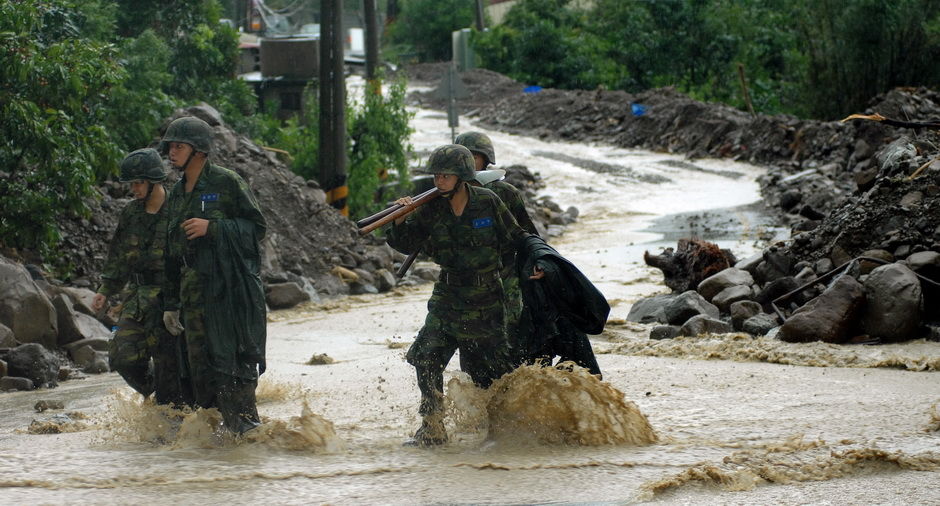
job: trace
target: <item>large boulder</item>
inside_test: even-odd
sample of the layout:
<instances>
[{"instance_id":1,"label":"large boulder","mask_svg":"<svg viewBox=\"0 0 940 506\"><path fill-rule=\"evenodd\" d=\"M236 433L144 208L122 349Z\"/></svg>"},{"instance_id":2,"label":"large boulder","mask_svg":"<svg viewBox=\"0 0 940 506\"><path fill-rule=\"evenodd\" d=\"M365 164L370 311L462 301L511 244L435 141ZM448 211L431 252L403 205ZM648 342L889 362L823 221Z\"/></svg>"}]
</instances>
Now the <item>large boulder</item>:
<instances>
[{"instance_id":1,"label":"large boulder","mask_svg":"<svg viewBox=\"0 0 940 506\"><path fill-rule=\"evenodd\" d=\"M749 300L752 296L752 291L750 286L746 285L736 285L727 287L712 298L711 302L723 313L729 312L730 306L734 303L741 301Z\"/></svg>"},{"instance_id":2,"label":"large boulder","mask_svg":"<svg viewBox=\"0 0 940 506\"><path fill-rule=\"evenodd\" d=\"M859 282L850 276L841 276L819 296L802 307L783 323L777 335L779 339L789 342L799 342L822 341L830 343L840 343L846 341L852 323L860 311L865 301L865 289Z\"/></svg>"},{"instance_id":3,"label":"large boulder","mask_svg":"<svg viewBox=\"0 0 940 506\"><path fill-rule=\"evenodd\" d=\"M700 314L689 319L679 328L678 336L696 336L709 333L714 334L720 334L732 332L731 325L723 321L717 319L711 318L706 315Z\"/></svg>"},{"instance_id":4,"label":"large boulder","mask_svg":"<svg viewBox=\"0 0 940 506\"><path fill-rule=\"evenodd\" d=\"M920 281L911 269L901 263L894 263L881 266L873 270L863 284L867 301L866 308L860 323L861 332L886 341L898 341L914 338L920 329L923 310L923 296Z\"/></svg>"},{"instance_id":5,"label":"large boulder","mask_svg":"<svg viewBox=\"0 0 940 506\"><path fill-rule=\"evenodd\" d=\"M35 283L25 267L0 256L0 322L11 329L18 342L25 343L38 343L52 350L56 347L58 330L55 309L44 293Z\"/></svg>"},{"instance_id":6,"label":"large boulder","mask_svg":"<svg viewBox=\"0 0 940 506\"><path fill-rule=\"evenodd\" d=\"M626 318L629 321L641 323L652 323L656 322L663 323L667 323L664 309L666 305L674 299L677 295L669 294L664 295L658 295L641 299L633 304Z\"/></svg>"},{"instance_id":7,"label":"large boulder","mask_svg":"<svg viewBox=\"0 0 940 506\"><path fill-rule=\"evenodd\" d=\"M14 376L28 378L38 387L56 387L57 383L60 362L58 357L37 343L27 343L14 348L8 353L6 358L9 375Z\"/></svg>"},{"instance_id":8,"label":"large boulder","mask_svg":"<svg viewBox=\"0 0 940 506\"><path fill-rule=\"evenodd\" d=\"M715 319L719 318L720 313L718 308L704 299L700 294L693 290L689 290L673 298L664 308L664 312L666 319L666 323L674 325L681 325L691 318L698 315L705 315Z\"/></svg>"},{"instance_id":9,"label":"large boulder","mask_svg":"<svg viewBox=\"0 0 940 506\"><path fill-rule=\"evenodd\" d=\"M743 300L741 301L735 302L730 305L730 311L732 326L734 330L742 331L742 325L744 321L758 314L762 313L762 308L760 304L756 302L748 300Z\"/></svg>"},{"instance_id":10,"label":"large boulder","mask_svg":"<svg viewBox=\"0 0 940 506\"><path fill-rule=\"evenodd\" d=\"M102 323L92 316L75 310L75 305L70 297L65 293L61 293L52 300L56 311L59 332L58 345L62 346L79 340L99 338L107 338L111 332Z\"/></svg>"},{"instance_id":11,"label":"large boulder","mask_svg":"<svg viewBox=\"0 0 940 506\"><path fill-rule=\"evenodd\" d=\"M294 282L268 284L266 291L266 298L268 306L272 309L284 309L293 307L300 303L309 301L311 299L309 294L303 290L301 286Z\"/></svg>"},{"instance_id":12,"label":"large boulder","mask_svg":"<svg viewBox=\"0 0 940 506\"><path fill-rule=\"evenodd\" d=\"M726 289L735 286L744 286L749 287L754 284L754 280L752 276L748 271L734 267L723 270L705 279L698 285L697 290L706 300L712 302L714 297Z\"/></svg>"}]
</instances>

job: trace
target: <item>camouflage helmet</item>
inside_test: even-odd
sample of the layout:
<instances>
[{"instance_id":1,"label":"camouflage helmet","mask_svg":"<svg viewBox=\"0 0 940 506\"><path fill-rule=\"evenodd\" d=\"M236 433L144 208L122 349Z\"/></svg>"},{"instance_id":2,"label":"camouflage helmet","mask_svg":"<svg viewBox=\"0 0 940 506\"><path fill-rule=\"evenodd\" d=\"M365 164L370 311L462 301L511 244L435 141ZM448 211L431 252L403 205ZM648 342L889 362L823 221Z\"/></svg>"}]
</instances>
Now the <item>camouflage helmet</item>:
<instances>
[{"instance_id":1,"label":"camouflage helmet","mask_svg":"<svg viewBox=\"0 0 940 506\"><path fill-rule=\"evenodd\" d=\"M196 151L203 152L207 154L211 153L212 140L213 134L209 125L204 121L196 117L190 116L185 116L177 119L170 123L159 146L160 152L164 154L168 153L170 142L177 142L189 144Z\"/></svg>"},{"instance_id":2,"label":"camouflage helmet","mask_svg":"<svg viewBox=\"0 0 940 506\"><path fill-rule=\"evenodd\" d=\"M469 181L474 179L475 175L475 169L473 157L471 153L466 147L455 144L451 144L436 148L429 157L426 172L432 174L454 174L462 181Z\"/></svg>"},{"instance_id":3,"label":"camouflage helmet","mask_svg":"<svg viewBox=\"0 0 940 506\"><path fill-rule=\"evenodd\" d=\"M479 132L466 132L457 136L454 143L467 147L472 153L482 155L488 164L495 164L495 151L492 142L488 136Z\"/></svg>"},{"instance_id":4,"label":"camouflage helmet","mask_svg":"<svg viewBox=\"0 0 940 506\"><path fill-rule=\"evenodd\" d=\"M130 182L138 180L145 180L154 183L162 181L166 179L166 174L161 156L157 151L151 148L142 148L134 151L128 154L120 163L120 182Z\"/></svg>"}]
</instances>

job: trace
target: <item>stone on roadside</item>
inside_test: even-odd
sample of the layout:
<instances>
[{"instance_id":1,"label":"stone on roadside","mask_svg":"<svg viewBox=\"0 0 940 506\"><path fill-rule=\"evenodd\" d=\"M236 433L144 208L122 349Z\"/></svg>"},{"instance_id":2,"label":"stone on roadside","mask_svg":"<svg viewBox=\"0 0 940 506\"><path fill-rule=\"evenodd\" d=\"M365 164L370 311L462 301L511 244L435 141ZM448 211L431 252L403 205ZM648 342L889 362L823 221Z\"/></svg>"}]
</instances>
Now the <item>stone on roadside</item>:
<instances>
[{"instance_id":1,"label":"stone on roadside","mask_svg":"<svg viewBox=\"0 0 940 506\"><path fill-rule=\"evenodd\" d=\"M21 265L0 256L0 322L12 330L16 340L22 343L38 343L50 349L56 348L58 332L56 314L54 307L45 294L36 284L27 270Z\"/></svg>"},{"instance_id":2,"label":"stone on roadside","mask_svg":"<svg viewBox=\"0 0 940 506\"><path fill-rule=\"evenodd\" d=\"M67 294L61 293L52 300L56 311L59 332L57 345L62 346L76 341L93 338L106 338L110 333L106 327L94 317L75 310L73 302Z\"/></svg>"},{"instance_id":3,"label":"stone on roadside","mask_svg":"<svg viewBox=\"0 0 940 506\"><path fill-rule=\"evenodd\" d=\"M712 303L719 308L722 313L726 313L729 311L731 304L750 299L752 295L751 287L747 285L735 285L726 288L712 298Z\"/></svg>"},{"instance_id":4,"label":"stone on roadside","mask_svg":"<svg viewBox=\"0 0 940 506\"><path fill-rule=\"evenodd\" d=\"M721 320L715 319L703 314L700 314L692 317L681 326L678 336L696 336L709 333L714 334L720 334L732 332L731 326L727 323Z\"/></svg>"},{"instance_id":5,"label":"stone on roadside","mask_svg":"<svg viewBox=\"0 0 940 506\"><path fill-rule=\"evenodd\" d=\"M108 355L105 352L95 351L92 359L82 370L83 372L91 374L98 374L110 372Z\"/></svg>"},{"instance_id":6,"label":"stone on roadside","mask_svg":"<svg viewBox=\"0 0 940 506\"><path fill-rule=\"evenodd\" d=\"M863 283L867 301L860 327L862 332L885 341L899 341L914 338L920 327L923 310L923 295L920 281L909 267L899 263L894 263L875 268Z\"/></svg>"},{"instance_id":7,"label":"stone on roadside","mask_svg":"<svg viewBox=\"0 0 940 506\"><path fill-rule=\"evenodd\" d=\"M56 355L37 343L27 343L14 348L7 355L8 375L30 378L37 387L53 387L57 386L59 359Z\"/></svg>"},{"instance_id":8,"label":"stone on roadside","mask_svg":"<svg viewBox=\"0 0 940 506\"><path fill-rule=\"evenodd\" d=\"M910 255L903 261L909 268L917 274L924 276L935 281L940 282L940 253L933 251L922 251Z\"/></svg>"},{"instance_id":9,"label":"stone on roadside","mask_svg":"<svg viewBox=\"0 0 940 506\"><path fill-rule=\"evenodd\" d=\"M84 368L92 364L96 358L98 352L90 345L87 344L79 347L75 347L70 350L70 356L73 362L80 367Z\"/></svg>"},{"instance_id":10,"label":"stone on roadside","mask_svg":"<svg viewBox=\"0 0 940 506\"><path fill-rule=\"evenodd\" d=\"M7 376L8 370L7 364L5 360L0 359L0 377Z\"/></svg>"},{"instance_id":11,"label":"stone on roadside","mask_svg":"<svg viewBox=\"0 0 940 506\"><path fill-rule=\"evenodd\" d=\"M767 334L770 330L779 326L778 320L776 316L765 313L760 313L749 318L742 323L741 330L749 334L756 336L762 336Z\"/></svg>"},{"instance_id":12,"label":"stone on roadside","mask_svg":"<svg viewBox=\"0 0 940 506\"><path fill-rule=\"evenodd\" d=\"M650 332L649 338L653 340L661 340L674 338L678 336L680 328L674 325L660 325L653 327Z\"/></svg>"},{"instance_id":13,"label":"stone on roadside","mask_svg":"<svg viewBox=\"0 0 940 506\"><path fill-rule=\"evenodd\" d=\"M718 308L704 299L700 294L693 290L689 290L673 298L664 308L664 313L666 318L666 322L673 325L682 325L689 319L697 315L705 315L717 319L720 314Z\"/></svg>"},{"instance_id":14,"label":"stone on roadside","mask_svg":"<svg viewBox=\"0 0 940 506\"><path fill-rule=\"evenodd\" d=\"M731 303L729 310L731 316L732 328L738 331L742 330L742 325L744 321L762 312L762 308L760 304L754 301L748 300L743 300Z\"/></svg>"},{"instance_id":15,"label":"stone on roadside","mask_svg":"<svg viewBox=\"0 0 940 506\"><path fill-rule=\"evenodd\" d=\"M641 323L652 323L656 322L663 323L667 323L664 307L677 296L669 294L647 297L639 300L633 304L626 318L629 321Z\"/></svg>"},{"instance_id":16,"label":"stone on roadside","mask_svg":"<svg viewBox=\"0 0 940 506\"><path fill-rule=\"evenodd\" d=\"M36 389L35 384L31 379L23 377L13 376L0 377L0 391L30 391Z\"/></svg>"},{"instance_id":17,"label":"stone on roadside","mask_svg":"<svg viewBox=\"0 0 940 506\"><path fill-rule=\"evenodd\" d=\"M310 300L310 295L302 289L300 285L294 282L267 284L265 296L268 306L272 309L285 309L293 307L299 304Z\"/></svg>"},{"instance_id":18,"label":"stone on roadside","mask_svg":"<svg viewBox=\"0 0 940 506\"><path fill-rule=\"evenodd\" d=\"M789 342L800 342L821 341L829 343L840 343L845 341L849 330L865 302L865 292L863 286L851 276L841 276L819 296L800 308L783 323L777 335L779 339Z\"/></svg>"},{"instance_id":19,"label":"stone on roadside","mask_svg":"<svg viewBox=\"0 0 940 506\"><path fill-rule=\"evenodd\" d=\"M723 270L707 278L700 282L697 288L698 293L707 300L714 303L713 298L727 288L735 286L750 286L754 284L754 280L751 274L745 270L732 267Z\"/></svg>"},{"instance_id":20,"label":"stone on roadside","mask_svg":"<svg viewBox=\"0 0 940 506\"><path fill-rule=\"evenodd\" d=\"M380 292L385 292L390 290L396 286L397 281L394 274L387 269L381 268L374 272L377 287Z\"/></svg>"}]
</instances>

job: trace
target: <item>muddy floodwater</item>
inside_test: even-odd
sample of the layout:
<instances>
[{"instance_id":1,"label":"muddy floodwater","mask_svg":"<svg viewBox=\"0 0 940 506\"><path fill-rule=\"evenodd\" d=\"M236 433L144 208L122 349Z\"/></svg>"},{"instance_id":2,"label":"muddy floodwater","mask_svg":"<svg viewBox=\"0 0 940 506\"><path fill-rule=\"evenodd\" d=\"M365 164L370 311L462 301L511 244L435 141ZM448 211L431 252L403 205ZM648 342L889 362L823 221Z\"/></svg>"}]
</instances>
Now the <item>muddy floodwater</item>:
<instances>
[{"instance_id":1,"label":"muddy floodwater","mask_svg":"<svg viewBox=\"0 0 940 506\"><path fill-rule=\"evenodd\" d=\"M939 504L940 488L940 343L923 341L887 346L790 345L738 334L650 343L646 326L623 321L633 301L665 290L658 272L642 264L642 252L674 244L675 238L690 233L716 242L745 257L777 233L756 210L758 168L726 161L688 160L673 155L559 143L489 132L501 164L522 163L546 179L545 194L563 206L579 207L579 221L551 243L593 279L613 305L608 329L593 340L605 381L579 371L524 369L502 378L488 393L474 388L453 361L446 375L449 445L431 450L400 446L417 427L417 386L403 355L422 323L431 285L401 288L389 293L313 303L268 315L268 370L258 386L259 410L266 423L249 437L237 440L218 433L215 412L172 412L144 403L113 373L64 382L58 389L0 394L0 504L222 504L611 503L654 502L692 504ZM421 152L450 141L445 115L417 110L414 146ZM35 412L39 400L62 400L65 408Z\"/></svg>"}]
</instances>

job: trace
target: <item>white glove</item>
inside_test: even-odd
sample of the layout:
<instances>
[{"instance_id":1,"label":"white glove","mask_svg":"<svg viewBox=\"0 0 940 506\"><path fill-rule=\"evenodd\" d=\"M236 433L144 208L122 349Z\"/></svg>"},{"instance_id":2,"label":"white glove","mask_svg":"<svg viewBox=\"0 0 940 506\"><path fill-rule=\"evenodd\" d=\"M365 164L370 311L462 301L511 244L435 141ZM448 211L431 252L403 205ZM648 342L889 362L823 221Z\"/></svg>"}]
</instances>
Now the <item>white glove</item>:
<instances>
[{"instance_id":1,"label":"white glove","mask_svg":"<svg viewBox=\"0 0 940 506\"><path fill-rule=\"evenodd\" d=\"M168 332L174 336L177 336L183 332L184 328L181 323L179 317L179 311L164 311L163 316L163 322Z\"/></svg>"}]
</instances>

